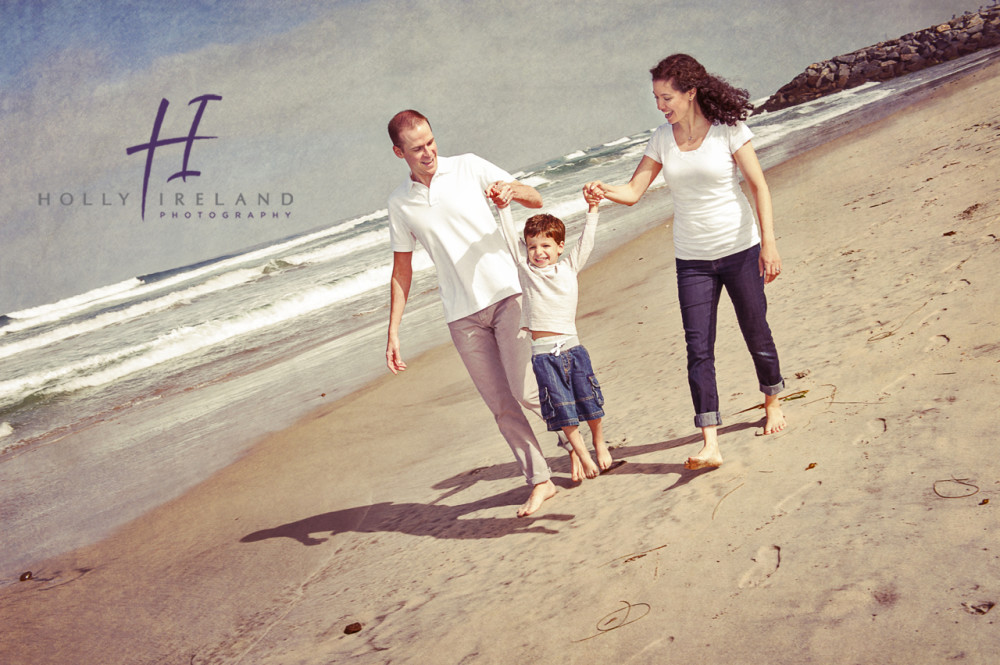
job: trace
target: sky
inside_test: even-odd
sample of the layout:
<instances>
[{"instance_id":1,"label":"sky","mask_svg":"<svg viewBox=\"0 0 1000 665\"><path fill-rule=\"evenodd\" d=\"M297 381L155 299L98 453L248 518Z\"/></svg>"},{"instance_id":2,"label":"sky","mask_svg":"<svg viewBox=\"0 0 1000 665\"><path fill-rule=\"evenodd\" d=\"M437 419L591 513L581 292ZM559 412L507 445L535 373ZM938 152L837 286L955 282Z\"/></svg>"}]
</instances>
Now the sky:
<instances>
[{"instance_id":1,"label":"sky","mask_svg":"<svg viewBox=\"0 0 1000 665\"><path fill-rule=\"evenodd\" d=\"M475 152L511 172L658 125L663 121L652 101L648 70L669 53L686 51L757 99L766 97L813 63L944 21L979 5L957 0L849 0L543 1L270 0L222 1L0 1L0 314L47 303L134 276L186 265L384 208L388 194L406 175L404 163L392 154L384 126L397 110L416 107L431 119L442 155ZM191 142L186 170L183 143L156 147L148 180L144 175L148 150L125 151L149 142L161 100L168 100L159 138L187 137L202 95L220 96L205 103L196 135L207 138ZM183 170L200 174L167 180ZM144 215L141 204L144 182L148 192ZM256 205L261 192L270 202Z\"/></svg>"}]
</instances>

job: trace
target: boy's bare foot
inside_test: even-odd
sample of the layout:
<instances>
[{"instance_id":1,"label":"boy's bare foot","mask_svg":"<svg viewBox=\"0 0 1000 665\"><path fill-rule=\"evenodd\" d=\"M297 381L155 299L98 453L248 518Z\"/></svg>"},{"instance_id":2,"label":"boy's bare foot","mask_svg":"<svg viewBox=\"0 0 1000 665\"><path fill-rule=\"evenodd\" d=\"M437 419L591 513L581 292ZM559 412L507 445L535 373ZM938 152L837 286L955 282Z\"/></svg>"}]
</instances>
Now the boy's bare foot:
<instances>
[{"instance_id":1,"label":"boy's bare foot","mask_svg":"<svg viewBox=\"0 0 1000 665\"><path fill-rule=\"evenodd\" d=\"M700 454L696 456L689 457L685 464L685 469L694 470L705 468L717 468L721 466L723 462L723 458L719 452L715 451L714 453L708 454Z\"/></svg>"},{"instance_id":2,"label":"boy's bare foot","mask_svg":"<svg viewBox=\"0 0 1000 665\"><path fill-rule=\"evenodd\" d=\"M601 441L595 441L594 444L598 465L601 471L605 471L611 468L614 461L605 443L602 439Z\"/></svg>"},{"instance_id":3,"label":"boy's bare foot","mask_svg":"<svg viewBox=\"0 0 1000 665\"><path fill-rule=\"evenodd\" d=\"M571 450L569 454L571 461L571 480L574 482L581 482L584 478L584 471L580 459L575 450Z\"/></svg>"},{"instance_id":4,"label":"boy's bare foot","mask_svg":"<svg viewBox=\"0 0 1000 665\"><path fill-rule=\"evenodd\" d=\"M551 479L542 483L536 484L533 488L527 501L518 509L517 516L522 517L530 515L539 509L544 502L556 494L557 490Z\"/></svg>"},{"instance_id":5,"label":"boy's bare foot","mask_svg":"<svg viewBox=\"0 0 1000 665\"><path fill-rule=\"evenodd\" d=\"M585 446L584 442L577 425L572 425L563 427L563 431L572 448L571 456L572 472L571 477L574 482L582 481L584 477L589 478L595 478L601 471L594 462Z\"/></svg>"},{"instance_id":6,"label":"boy's bare foot","mask_svg":"<svg viewBox=\"0 0 1000 665\"><path fill-rule=\"evenodd\" d=\"M787 424L782 411L778 397L776 396L766 396L764 405L766 416L763 432L764 436L784 430Z\"/></svg>"}]
</instances>

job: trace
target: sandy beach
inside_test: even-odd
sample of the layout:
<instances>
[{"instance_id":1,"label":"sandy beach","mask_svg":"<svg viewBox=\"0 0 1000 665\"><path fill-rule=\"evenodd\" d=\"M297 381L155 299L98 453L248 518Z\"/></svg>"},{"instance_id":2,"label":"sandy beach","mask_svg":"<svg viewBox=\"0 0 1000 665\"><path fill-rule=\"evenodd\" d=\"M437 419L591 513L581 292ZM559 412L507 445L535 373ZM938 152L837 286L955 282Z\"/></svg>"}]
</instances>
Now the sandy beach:
<instances>
[{"instance_id":1,"label":"sandy beach","mask_svg":"<svg viewBox=\"0 0 1000 665\"><path fill-rule=\"evenodd\" d=\"M605 433L623 467L575 486L567 462L540 421L534 421L560 491L529 519L514 516L527 491L514 462L451 345L408 360L409 369L317 411L294 427L269 437L240 461L98 544L33 566L33 579L0 587L0 661L6 665L434 663L993 663L1000 648L1000 472L995 461L996 403L1000 398L1000 311L995 272L999 264L1000 66L995 64L942 87L913 106L768 171L784 273L768 289L771 321L787 382L784 406L789 428L775 436L761 436L761 395L727 298L720 309L717 362L724 423L720 438L725 463L717 470L687 471L682 462L700 447L692 422L669 227L658 228L620 248L582 273L579 326L606 396ZM614 207L602 207L602 223L614 223ZM638 205L656 206L655 194Z\"/></svg>"}]
</instances>

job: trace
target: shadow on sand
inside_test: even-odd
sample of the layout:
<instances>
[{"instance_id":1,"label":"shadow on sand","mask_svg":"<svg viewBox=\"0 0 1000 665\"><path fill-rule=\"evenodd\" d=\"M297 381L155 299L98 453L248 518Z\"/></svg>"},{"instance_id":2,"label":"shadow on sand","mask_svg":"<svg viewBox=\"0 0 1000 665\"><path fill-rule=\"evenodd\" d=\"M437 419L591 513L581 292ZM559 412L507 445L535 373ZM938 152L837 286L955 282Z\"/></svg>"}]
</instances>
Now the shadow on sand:
<instances>
[{"instance_id":1,"label":"shadow on sand","mask_svg":"<svg viewBox=\"0 0 1000 665\"><path fill-rule=\"evenodd\" d=\"M479 539L498 538L517 533L555 534L559 532L544 526L545 521L565 522L574 519L574 515L548 513L524 518L510 517L469 518L464 516L486 509L517 506L526 498L526 488L522 486L468 503L456 505L442 505L442 501L473 486L478 482L521 478L520 469L515 462L473 469L435 484L433 489L446 491L430 504L385 502L329 512L246 535L239 542L250 543L276 538L289 538L308 546L319 545L338 533L353 532L361 533L396 532L446 539ZM672 463L635 462L635 458L696 443L700 440L700 433L691 436L650 444L618 448L612 451L615 459L629 462L611 470L610 474L677 475L676 480L663 491L678 488L713 469L686 470L682 462ZM568 455L547 460L555 472L569 472ZM755 427L757 423L739 423L719 429L719 435ZM568 478L554 477L553 482L563 488L579 486Z\"/></svg>"}]
</instances>

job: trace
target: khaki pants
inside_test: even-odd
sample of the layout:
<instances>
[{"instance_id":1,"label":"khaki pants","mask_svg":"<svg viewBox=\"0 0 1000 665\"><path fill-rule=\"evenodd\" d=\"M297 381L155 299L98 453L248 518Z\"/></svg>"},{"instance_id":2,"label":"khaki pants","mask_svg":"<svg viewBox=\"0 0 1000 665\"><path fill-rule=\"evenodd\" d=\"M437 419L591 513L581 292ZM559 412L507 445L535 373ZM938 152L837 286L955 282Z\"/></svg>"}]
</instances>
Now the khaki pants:
<instances>
[{"instance_id":1,"label":"khaki pants","mask_svg":"<svg viewBox=\"0 0 1000 665\"><path fill-rule=\"evenodd\" d=\"M478 312L448 324L453 341L477 389L495 418L500 431L510 447L523 472L528 483L534 485L549 480L550 472L537 440L521 406L541 416L538 395L537 383L531 370L531 343L527 332L520 330L521 308L521 297L516 294Z\"/></svg>"}]
</instances>

